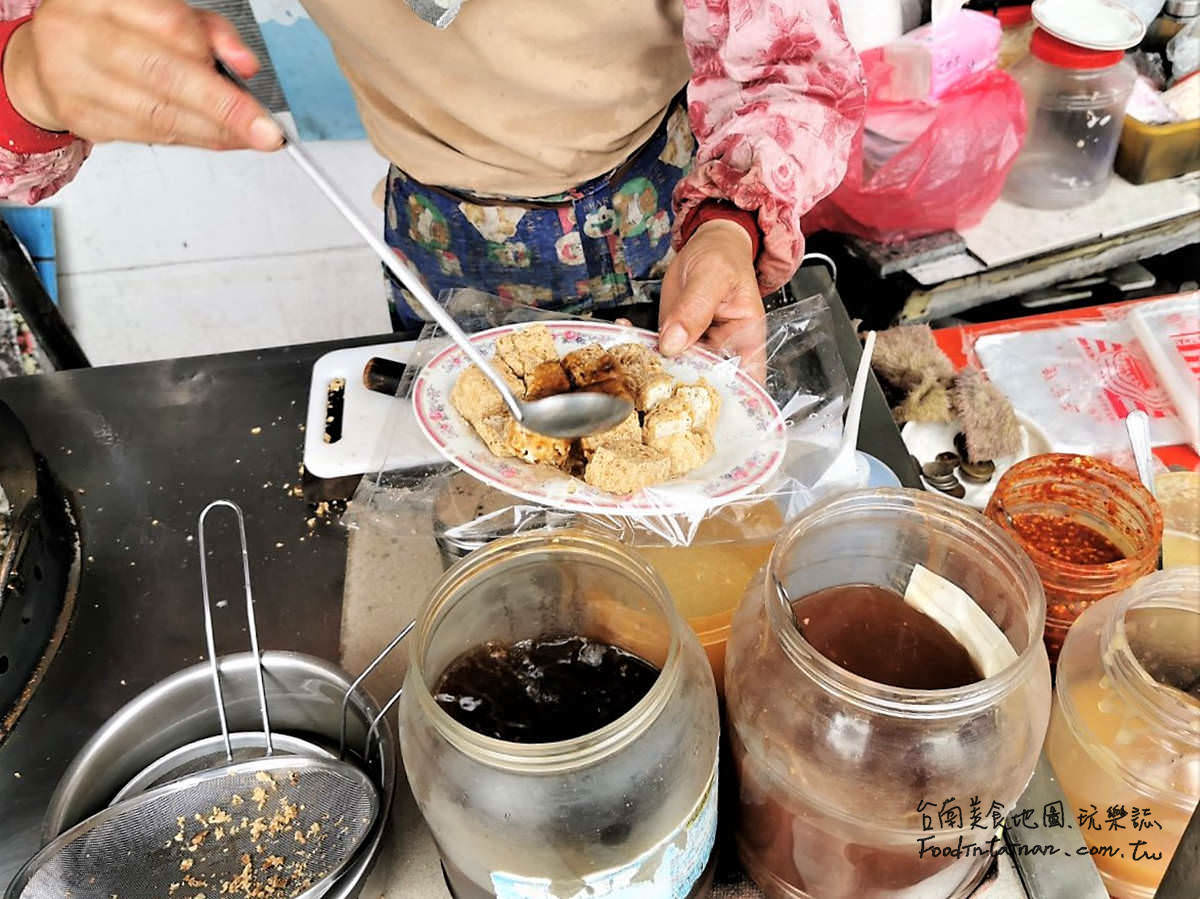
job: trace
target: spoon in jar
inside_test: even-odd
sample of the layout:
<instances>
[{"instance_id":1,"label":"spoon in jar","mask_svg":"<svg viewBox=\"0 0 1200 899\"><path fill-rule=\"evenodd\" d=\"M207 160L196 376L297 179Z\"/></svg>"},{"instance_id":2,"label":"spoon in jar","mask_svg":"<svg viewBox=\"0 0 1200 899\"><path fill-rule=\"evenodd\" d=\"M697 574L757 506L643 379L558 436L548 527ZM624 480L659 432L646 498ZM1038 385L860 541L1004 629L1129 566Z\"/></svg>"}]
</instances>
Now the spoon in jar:
<instances>
[{"instance_id":1,"label":"spoon in jar","mask_svg":"<svg viewBox=\"0 0 1200 899\"><path fill-rule=\"evenodd\" d=\"M1125 418L1126 427L1140 481L1153 498L1157 499L1153 470L1153 456L1148 413L1139 409L1131 412ZM1157 565L1158 570L1163 569L1163 558L1162 547L1160 542Z\"/></svg>"},{"instance_id":2,"label":"spoon in jar","mask_svg":"<svg viewBox=\"0 0 1200 899\"><path fill-rule=\"evenodd\" d=\"M1139 477L1143 485L1152 495L1156 496L1153 472L1151 440L1148 414L1141 409L1130 412L1124 420Z\"/></svg>"},{"instance_id":3,"label":"spoon in jar","mask_svg":"<svg viewBox=\"0 0 1200 899\"><path fill-rule=\"evenodd\" d=\"M322 171L300 142L286 136L286 130L277 122L285 133L284 144L289 155L375 253L384 265L412 294L424 310L480 370L497 390L517 422L529 430L549 437L571 439L607 431L628 418L633 410L632 402L626 397L602 392L572 392L530 401L518 399L508 384L478 350L442 305L437 302L419 278L361 218ZM246 82L221 61L216 60L217 70L241 89L250 93Z\"/></svg>"},{"instance_id":4,"label":"spoon in jar","mask_svg":"<svg viewBox=\"0 0 1200 899\"><path fill-rule=\"evenodd\" d=\"M832 486L851 482L858 471L857 445L862 411L876 339L876 331L869 331L866 336L847 409L842 439L832 462L813 487L814 491L820 492Z\"/></svg>"}]
</instances>

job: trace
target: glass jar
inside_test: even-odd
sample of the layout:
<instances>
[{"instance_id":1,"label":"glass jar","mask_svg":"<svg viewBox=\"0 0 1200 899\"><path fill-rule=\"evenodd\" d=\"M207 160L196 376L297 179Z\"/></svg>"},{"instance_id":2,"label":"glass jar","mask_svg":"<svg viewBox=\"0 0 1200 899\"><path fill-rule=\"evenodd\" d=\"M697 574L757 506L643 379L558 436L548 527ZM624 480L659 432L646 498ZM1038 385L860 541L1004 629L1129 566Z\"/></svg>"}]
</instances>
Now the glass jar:
<instances>
[{"instance_id":1,"label":"glass jar","mask_svg":"<svg viewBox=\"0 0 1200 899\"><path fill-rule=\"evenodd\" d=\"M1005 197L1020 205L1048 209L1064 209L1089 203L1103 194L1109 182L1124 121L1124 111L1136 78L1136 70L1124 60L1124 51L1097 51L1074 46L1038 28L1031 39L1030 55L1011 71L1023 90L1029 124L1025 143L1005 183Z\"/></svg>"},{"instance_id":2,"label":"glass jar","mask_svg":"<svg viewBox=\"0 0 1200 899\"><path fill-rule=\"evenodd\" d=\"M1128 473L1107 462L1092 457L1063 454L1043 454L1015 464L1000 479L986 509L986 515L1009 533L1031 558L1044 586L1046 598L1045 640L1052 664L1057 657L1069 626L1085 609L1100 599L1124 589L1156 568L1163 530L1161 511L1151 494ZM1104 564L1074 564L1045 551L1043 547L1020 532L1016 523L1027 515L1062 519L1096 532L1119 550L1124 558Z\"/></svg>"},{"instance_id":3,"label":"glass jar","mask_svg":"<svg viewBox=\"0 0 1200 899\"><path fill-rule=\"evenodd\" d=\"M725 651L733 614L752 578L765 563L784 523L779 501L774 498L724 504L694 524L683 521L673 543L632 520L608 516L592 518L532 505L488 486L461 471L449 476L433 503L433 532L446 569L472 551L502 537L522 533L556 531L569 527L620 534L638 556L649 562L667 587L679 611L696 633L712 667L718 691L722 695Z\"/></svg>"},{"instance_id":4,"label":"glass jar","mask_svg":"<svg viewBox=\"0 0 1200 899\"><path fill-rule=\"evenodd\" d=\"M810 510L786 532L735 616L726 665L727 713L740 793L739 854L750 875L770 898L873 899L920 896L965 896L985 872L1000 841L998 823L1023 793L1038 759L1050 710L1050 673L1041 637L1045 601L1035 570L1011 539L980 515L954 501L911 490L891 489L847 493ZM821 654L800 634L789 601L838 585L871 584L903 592L918 563L963 589L997 626L1015 652L1015 660L990 677L945 691L890 687L853 674Z\"/></svg>"},{"instance_id":5,"label":"glass jar","mask_svg":"<svg viewBox=\"0 0 1200 899\"><path fill-rule=\"evenodd\" d=\"M723 678L726 648L734 613L752 580L766 562L784 524L779 504L772 498L753 503L737 503L723 507L700 521L687 545L665 545L661 539L653 540L651 535L640 535L636 553L651 564L671 593L677 608L697 634L712 666L719 695L723 695Z\"/></svg>"},{"instance_id":6,"label":"glass jar","mask_svg":"<svg viewBox=\"0 0 1200 899\"><path fill-rule=\"evenodd\" d=\"M712 673L696 637L679 616L656 573L613 541L574 530L552 536L532 535L500 539L469 555L443 575L417 621L400 708L401 752L410 785L442 855L448 881L457 899L484 897L573 897L588 886L601 895L617 895L632 882L652 886L656 895L705 896L713 869L717 802L718 715ZM580 635L621 647L661 669L646 695L624 715L588 735L551 743L512 743L479 734L455 720L438 705L431 692L445 668L460 655L489 641L512 642L554 634Z\"/></svg>"},{"instance_id":7,"label":"glass jar","mask_svg":"<svg viewBox=\"0 0 1200 899\"><path fill-rule=\"evenodd\" d=\"M1151 574L1125 591L1089 607L1070 629L1058 663L1054 708L1045 749L1110 894L1121 899L1152 899L1200 796L1200 567Z\"/></svg>"}]
</instances>

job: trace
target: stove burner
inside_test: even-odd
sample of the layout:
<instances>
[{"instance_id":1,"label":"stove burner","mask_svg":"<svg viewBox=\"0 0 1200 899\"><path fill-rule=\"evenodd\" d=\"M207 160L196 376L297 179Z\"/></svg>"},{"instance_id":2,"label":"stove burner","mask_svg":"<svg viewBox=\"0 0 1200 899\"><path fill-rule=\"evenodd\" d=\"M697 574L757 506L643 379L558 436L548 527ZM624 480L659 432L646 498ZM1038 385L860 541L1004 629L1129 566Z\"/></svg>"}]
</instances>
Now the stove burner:
<instances>
[{"instance_id":1,"label":"stove burner","mask_svg":"<svg viewBox=\"0 0 1200 899\"><path fill-rule=\"evenodd\" d=\"M75 516L66 496L54 481L41 459L37 461L37 493L14 514L0 572L0 743L17 722L62 641L74 607L81 555Z\"/></svg>"}]
</instances>

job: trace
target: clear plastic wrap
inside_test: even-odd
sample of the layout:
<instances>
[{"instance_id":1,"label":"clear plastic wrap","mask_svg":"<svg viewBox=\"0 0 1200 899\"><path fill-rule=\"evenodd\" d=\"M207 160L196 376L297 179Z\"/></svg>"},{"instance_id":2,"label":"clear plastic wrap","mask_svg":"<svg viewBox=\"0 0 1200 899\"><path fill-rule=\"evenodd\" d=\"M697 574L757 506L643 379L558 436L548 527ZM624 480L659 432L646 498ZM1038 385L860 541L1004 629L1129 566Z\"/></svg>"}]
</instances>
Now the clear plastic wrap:
<instances>
[{"instance_id":1,"label":"clear plastic wrap","mask_svg":"<svg viewBox=\"0 0 1200 899\"><path fill-rule=\"evenodd\" d=\"M783 460L773 475L753 492L733 500L712 498L682 510L655 504L655 488L641 492L641 507L627 515L619 508L569 509L519 498L480 480L450 463L417 469L391 470L379 466L362 480L345 519L351 528L371 529L374 542L416 546L434 539L444 567L493 540L513 534L570 527L602 533L642 552L661 574L681 611L701 637L719 676L729 618L752 576L764 562L780 529L818 498L812 487L831 463L842 433L842 418L850 387L833 336L831 313L823 298L816 295L790 304L767 315L762 357L742 364L765 374L762 387L782 412ZM468 334L519 323L571 320L583 326L591 320L530 308L467 289L442 299ZM419 369L447 347L446 338L430 326L423 332L398 395L410 399ZM407 403L397 403L381 432L376 459L384 459L393 440L427 439L413 430ZM834 487L849 490L862 485L858 480ZM688 477L701 481L704 467ZM720 358L722 347L706 348ZM739 360L729 359L721 365L737 366ZM447 403L445 415L458 415ZM757 440L753 433L739 439Z\"/></svg>"},{"instance_id":2,"label":"clear plastic wrap","mask_svg":"<svg viewBox=\"0 0 1200 899\"><path fill-rule=\"evenodd\" d=\"M771 499L779 506L782 514L793 514L812 503L812 486L827 467L840 438L848 383L835 345L829 309L821 297L815 296L789 304L767 316L762 358L747 361L727 357L721 347L706 347L704 363L723 395L730 406L726 384L734 394L749 382L769 396L780 409L783 457L776 472L749 494L729 501L704 489L721 457L689 474L642 491L631 500L619 498L593 504L573 494L562 503L531 501L494 488L481 493L478 503L490 511L469 528L455 533L464 540L468 529L484 537L567 524L596 528L619 538L656 545L691 545L705 519L716 517L728 520ZM516 304L474 290L462 290L442 299L468 333L540 321L579 322L578 344L583 346L593 337L588 328L616 329L610 325ZM449 463L443 468L395 471L379 468L362 482L355 503L379 508L397 499L411 503L413 490L441 493L459 469ZM418 371L450 344L432 325L423 332L400 390L402 398L411 398ZM381 434L377 458L386 458L386 450L404 428L403 404L397 404ZM764 434L739 434L729 456L746 455L746 441L775 439L775 430ZM570 477L513 461L509 464L547 479ZM668 360L668 370L688 381L689 369ZM763 394L734 395L739 405L753 404ZM761 385L746 374L748 369L766 373ZM756 408L757 422L774 416ZM458 416L448 405L445 416ZM723 408L722 415L739 411Z\"/></svg>"}]
</instances>

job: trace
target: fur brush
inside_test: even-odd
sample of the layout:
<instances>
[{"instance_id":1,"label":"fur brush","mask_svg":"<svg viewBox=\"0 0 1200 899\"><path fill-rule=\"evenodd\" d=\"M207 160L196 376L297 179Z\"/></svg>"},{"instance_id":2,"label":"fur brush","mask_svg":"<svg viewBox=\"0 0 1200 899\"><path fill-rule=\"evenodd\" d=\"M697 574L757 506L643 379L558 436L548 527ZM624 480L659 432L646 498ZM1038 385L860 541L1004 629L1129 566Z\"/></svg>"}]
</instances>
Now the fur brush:
<instances>
[{"instance_id":1,"label":"fur brush","mask_svg":"<svg viewBox=\"0 0 1200 899\"><path fill-rule=\"evenodd\" d=\"M911 390L895 410L894 416L899 423L911 422L926 422L949 423L953 418L950 394L942 382L931 378L917 387Z\"/></svg>"},{"instance_id":2,"label":"fur brush","mask_svg":"<svg viewBox=\"0 0 1200 899\"><path fill-rule=\"evenodd\" d=\"M1014 455L1020 451L1021 437L1020 426L1011 402L1000 390L990 383L978 369L968 367L959 372L950 391L952 407L965 437L969 461L976 462Z\"/></svg>"},{"instance_id":3,"label":"fur brush","mask_svg":"<svg viewBox=\"0 0 1200 899\"><path fill-rule=\"evenodd\" d=\"M872 361L872 368L878 377L905 391L912 391L933 381L947 385L954 377L954 369L951 362L938 346L929 325L916 325L895 327L878 333Z\"/></svg>"}]
</instances>

